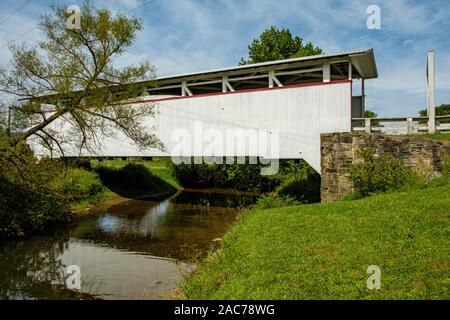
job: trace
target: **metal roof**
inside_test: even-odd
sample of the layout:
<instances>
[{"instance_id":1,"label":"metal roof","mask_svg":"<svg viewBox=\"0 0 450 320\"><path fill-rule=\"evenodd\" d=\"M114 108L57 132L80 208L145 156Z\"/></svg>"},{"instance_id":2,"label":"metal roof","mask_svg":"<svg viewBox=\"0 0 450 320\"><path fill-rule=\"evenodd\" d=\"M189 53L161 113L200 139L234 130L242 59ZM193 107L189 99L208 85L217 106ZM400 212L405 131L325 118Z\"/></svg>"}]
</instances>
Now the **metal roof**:
<instances>
[{"instance_id":1,"label":"metal roof","mask_svg":"<svg viewBox=\"0 0 450 320\"><path fill-rule=\"evenodd\" d=\"M303 67L303 62L305 67L316 62L320 64L323 60L333 62L351 61L354 68L362 79L368 79L377 78L378 74L374 56L374 51L370 48L365 49L360 49L309 56L260 63L243 65L218 69L161 77L134 83L133 84L142 85L157 88L162 85L165 86L186 81L208 81L222 76L243 75L255 73L265 73L273 69L285 69ZM56 94L39 97L41 99L59 96ZM117 86L119 89L127 84Z\"/></svg>"},{"instance_id":2,"label":"metal roof","mask_svg":"<svg viewBox=\"0 0 450 320\"><path fill-rule=\"evenodd\" d=\"M155 78L156 81L162 81L173 80L181 78L187 78L201 76L212 75L216 73L225 73L233 71L240 71L244 72L248 69L253 69L263 67L273 67L301 62L307 62L316 60L329 59L341 57L347 57L351 59L353 64L362 77L366 79L377 78L378 74L374 56L373 49L369 48L360 49L323 54L318 55L287 59L251 64L237 66L203 71Z\"/></svg>"}]
</instances>

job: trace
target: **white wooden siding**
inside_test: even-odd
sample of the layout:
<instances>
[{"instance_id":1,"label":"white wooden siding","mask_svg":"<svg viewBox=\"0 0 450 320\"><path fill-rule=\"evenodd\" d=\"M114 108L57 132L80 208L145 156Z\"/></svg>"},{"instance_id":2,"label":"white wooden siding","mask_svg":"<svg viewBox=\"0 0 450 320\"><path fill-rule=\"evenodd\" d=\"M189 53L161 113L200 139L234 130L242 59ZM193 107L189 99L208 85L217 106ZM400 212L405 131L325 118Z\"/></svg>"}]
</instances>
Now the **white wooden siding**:
<instances>
[{"instance_id":1,"label":"white wooden siding","mask_svg":"<svg viewBox=\"0 0 450 320\"><path fill-rule=\"evenodd\" d=\"M260 90L248 92L202 96L160 101L156 103L159 113L157 117L148 121L149 126L156 124L157 135L164 144L169 152L163 153L157 150L140 151L124 136L119 134L117 138L106 137L102 148L94 155L107 157L136 156L169 156L175 142L171 140L173 132L177 129L185 129L194 135L194 123L202 123L204 133L207 129L218 129L225 135L226 129L253 129L280 130L280 158L303 158L320 173L320 134L334 132L349 132L351 127L351 81L325 84L268 90ZM81 155L69 151L65 155L76 156ZM34 150L39 153L43 151L34 144ZM224 149L223 154L218 156L233 156L236 154L226 154ZM203 156L194 152L193 156ZM84 151L82 155L87 155ZM246 154L251 156L255 154Z\"/></svg>"}]
</instances>

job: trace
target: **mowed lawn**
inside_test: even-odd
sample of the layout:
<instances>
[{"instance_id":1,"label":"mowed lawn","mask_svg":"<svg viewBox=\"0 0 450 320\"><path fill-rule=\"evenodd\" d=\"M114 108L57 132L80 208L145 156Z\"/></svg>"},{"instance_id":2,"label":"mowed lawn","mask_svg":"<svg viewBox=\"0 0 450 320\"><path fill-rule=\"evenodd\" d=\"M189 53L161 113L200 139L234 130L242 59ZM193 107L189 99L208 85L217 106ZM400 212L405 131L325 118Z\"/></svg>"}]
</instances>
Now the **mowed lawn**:
<instances>
[{"instance_id":1,"label":"mowed lawn","mask_svg":"<svg viewBox=\"0 0 450 320\"><path fill-rule=\"evenodd\" d=\"M182 287L185 297L191 299L450 299L450 184L423 189L378 195L359 200L338 202L327 204L305 205L267 210L257 210L246 213L224 237L221 250L212 254L206 261L200 264L196 273L185 281ZM367 267L374 264L381 268L381 290L367 290Z\"/></svg>"}]
</instances>

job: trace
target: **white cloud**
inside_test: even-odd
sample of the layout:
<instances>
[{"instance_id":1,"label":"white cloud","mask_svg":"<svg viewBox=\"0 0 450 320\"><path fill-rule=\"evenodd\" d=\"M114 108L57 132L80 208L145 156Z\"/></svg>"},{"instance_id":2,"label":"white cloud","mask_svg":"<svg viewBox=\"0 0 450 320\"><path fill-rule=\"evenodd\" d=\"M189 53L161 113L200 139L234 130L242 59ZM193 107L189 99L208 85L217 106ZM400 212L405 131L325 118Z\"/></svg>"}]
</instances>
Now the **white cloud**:
<instances>
[{"instance_id":1,"label":"white cloud","mask_svg":"<svg viewBox=\"0 0 450 320\"><path fill-rule=\"evenodd\" d=\"M421 3L405 0L398 0L394 1L383 1L381 8L382 12L382 19L384 23L391 31L406 34L428 34L434 32L434 25L445 19L449 18L448 7L446 11L446 6L430 6L429 3Z\"/></svg>"}]
</instances>

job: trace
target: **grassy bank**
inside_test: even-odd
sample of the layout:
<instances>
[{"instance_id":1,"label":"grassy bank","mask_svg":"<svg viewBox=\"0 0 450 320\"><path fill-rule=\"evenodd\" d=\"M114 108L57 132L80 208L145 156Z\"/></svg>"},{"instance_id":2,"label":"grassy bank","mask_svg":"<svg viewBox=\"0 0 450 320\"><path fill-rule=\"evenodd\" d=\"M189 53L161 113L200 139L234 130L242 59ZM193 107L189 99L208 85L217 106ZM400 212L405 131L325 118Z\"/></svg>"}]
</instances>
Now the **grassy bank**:
<instances>
[{"instance_id":1,"label":"grassy bank","mask_svg":"<svg viewBox=\"0 0 450 320\"><path fill-rule=\"evenodd\" d=\"M426 134L421 134L407 135L408 137L422 139L422 140L426 140L428 139L440 141L450 141L450 133L437 133L433 134L425 133Z\"/></svg>"},{"instance_id":2,"label":"grassy bank","mask_svg":"<svg viewBox=\"0 0 450 320\"><path fill-rule=\"evenodd\" d=\"M192 299L415 299L450 299L450 183L439 186L372 196L363 199L326 204L314 204L279 208L268 210L254 210L244 215L224 237L221 250L214 253L201 265L195 275L183 284L183 291L186 297ZM378 265L381 269L381 289L372 291L365 288L368 275L366 271L369 265Z\"/></svg>"},{"instance_id":3,"label":"grassy bank","mask_svg":"<svg viewBox=\"0 0 450 320\"><path fill-rule=\"evenodd\" d=\"M173 176L168 163L164 160L142 161L110 160L100 161L94 160L90 162L93 170L97 175L98 182L104 187L99 193L71 203L73 209L78 213L82 213L89 209L94 205L110 205L124 201L128 198L135 198L145 196L156 196L173 193L180 187Z\"/></svg>"},{"instance_id":4,"label":"grassy bank","mask_svg":"<svg viewBox=\"0 0 450 320\"><path fill-rule=\"evenodd\" d=\"M102 166L113 169L120 169L131 163L137 164L141 164L147 168L151 173L160 178L178 190L181 187L174 177L171 171L170 165L169 163L170 159L156 159L158 160L145 161L147 160L138 161L116 160L103 160L105 161L92 160L91 164L94 169L96 169Z\"/></svg>"},{"instance_id":5,"label":"grassy bank","mask_svg":"<svg viewBox=\"0 0 450 320\"><path fill-rule=\"evenodd\" d=\"M105 188L105 190L94 196L86 198L81 200L75 201L70 202L70 208L77 214L89 209L94 206L105 203L109 203L113 204L116 202L110 202L116 199L121 202L125 200L121 197L115 193Z\"/></svg>"}]
</instances>

